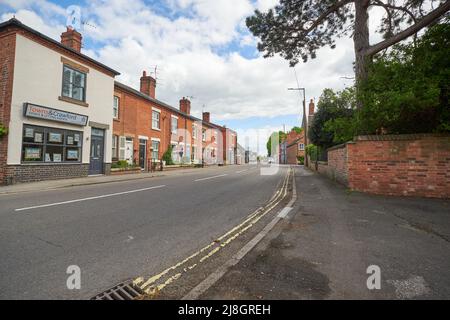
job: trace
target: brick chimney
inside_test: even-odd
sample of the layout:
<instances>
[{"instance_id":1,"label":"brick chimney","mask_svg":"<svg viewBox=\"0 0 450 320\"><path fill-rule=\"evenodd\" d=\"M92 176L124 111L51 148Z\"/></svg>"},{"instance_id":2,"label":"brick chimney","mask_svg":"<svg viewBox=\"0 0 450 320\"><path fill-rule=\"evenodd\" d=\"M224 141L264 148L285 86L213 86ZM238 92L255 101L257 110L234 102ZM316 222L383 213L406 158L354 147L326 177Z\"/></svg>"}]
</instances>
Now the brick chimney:
<instances>
[{"instance_id":1,"label":"brick chimney","mask_svg":"<svg viewBox=\"0 0 450 320\"><path fill-rule=\"evenodd\" d=\"M203 120L204 122L208 122L209 124L210 120L210 112L203 112Z\"/></svg>"},{"instance_id":2,"label":"brick chimney","mask_svg":"<svg viewBox=\"0 0 450 320\"><path fill-rule=\"evenodd\" d=\"M315 107L314 100L312 99L310 99L309 108L308 121L308 125L309 127L312 123L314 117Z\"/></svg>"},{"instance_id":3,"label":"brick chimney","mask_svg":"<svg viewBox=\"0 0 450 320\"><path fill-rule=\"evenodd\" d=\"M143 74L141 78L140 79L140 92L145 94L153 98L155 98L156 83L156 80L152 77L147 75L145 70L144 72L143 70Z\"/></svg>"},{"instance_id":4,"label":"brick chimney","mask_svg":"<svg viewBox=\"0 0 450 320\"><path fill-rule=\"evenodd\" d=\"M190 100L184 97L179 101L180 107L180 111L184 113L189 115L190 113L191 104Z\"/></svg>"},{"instance_id":5,"label":"brick chimney","mask_svg":"<svg viewBox=\"0 0 450 320\"><path fill-rule=\"evenodd\" d=\"M313 99L310 99L309 108L309 114L310 116L314 114L315 105Z\"/></svg>"},{"instance_id":6,"label":"brick chimney","mask_svg":"<svg viewBox=\"0 0 450 320\"><path fill-rule=\"evenodd\" d=\"M70 27L67 27L67 30L61 34L61 43L65 46L70 48L78 52L81 52L82 42L82 35L74 29Z\"/></svg>"}]
</instances>

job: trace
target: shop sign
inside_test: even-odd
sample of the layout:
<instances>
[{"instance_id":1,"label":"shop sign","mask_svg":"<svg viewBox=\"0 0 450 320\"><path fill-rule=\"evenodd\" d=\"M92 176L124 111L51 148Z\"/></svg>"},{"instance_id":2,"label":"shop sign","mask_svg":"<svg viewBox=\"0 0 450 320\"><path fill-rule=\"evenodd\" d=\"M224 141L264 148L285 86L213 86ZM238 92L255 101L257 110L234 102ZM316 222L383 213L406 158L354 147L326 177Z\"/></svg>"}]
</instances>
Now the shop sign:
<instances>
[{"instance_id":1,"label":"shop sign","mask_svg":"<svg viewBox=\"0 0 450 320\"><path fill-rule=\"evenodd\" d=\"M47 120L60 122L75 125L82 126L86 126L88 121L88 116L83 115L64 111L42 106L37 105L29 103L24 103L24 115L28 117L37 118Z\"/></svg>"}]
</instances>

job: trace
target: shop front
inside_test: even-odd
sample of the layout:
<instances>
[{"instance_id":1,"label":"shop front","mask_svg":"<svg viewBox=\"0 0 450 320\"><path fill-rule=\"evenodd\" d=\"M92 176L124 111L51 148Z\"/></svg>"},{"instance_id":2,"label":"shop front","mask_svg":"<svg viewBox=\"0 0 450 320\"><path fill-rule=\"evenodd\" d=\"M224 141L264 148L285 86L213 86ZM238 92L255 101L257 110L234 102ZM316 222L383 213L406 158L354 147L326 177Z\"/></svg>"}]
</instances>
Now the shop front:
<instances>
[{"instance_id":1,"label":"shop front","mask_svg":"<svg viewBox=\"0 0 450 320\"><path fill-rule=\"evenodd\" d=\"M23 103L23 115L21 123L16 123L15 127L22 127L21 144L10 144L10 155L17 154L16 148L20 148L20 158L17 164L8 166L8 183L35 181L61 178L78 177L105 173L105 128L94 128L87 115L78 114L31 103Z\"/></svg>"}]
</instances>

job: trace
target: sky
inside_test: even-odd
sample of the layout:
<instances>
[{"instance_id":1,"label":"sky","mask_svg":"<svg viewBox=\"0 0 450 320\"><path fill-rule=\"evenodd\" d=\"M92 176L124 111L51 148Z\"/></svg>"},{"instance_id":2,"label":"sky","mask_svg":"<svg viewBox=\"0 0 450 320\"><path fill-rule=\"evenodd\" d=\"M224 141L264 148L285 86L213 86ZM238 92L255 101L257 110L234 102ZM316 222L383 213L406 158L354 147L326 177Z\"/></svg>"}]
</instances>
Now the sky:
<instances>
[{"instance_id":1,"label":"sky","mask_svg":"<svg viewBox=\"0 0 450 320\"><path fill-rule=\"evenodd\" d=\"M287 91L288 87L297 87L296 72L300 87L305 87L307 103L311 99L317 101L324 88L342 89L352 85L352 81L344 77L353 77L353 42L349 37L338 39L336 49L320 48L317 58L297 65L294 71L285 60L278 56L266 59L256 50L257 39L251 35L245 24L245 19L257 9L264 12L277 4L277 0L81 0L76 1L24 0L0 0L0 22L6 21L14 16L23 23L59 41L60 35L66 28L69 13L79 8L82 22L78 29L83 35L83 53L120 72L117 80L139 90L139 79L143 70L157 77L156 98L178 108L181 97L191 97L191 112L194 116L201 117L202 110L211 112L211 121L230 127L238 132L238 142L243 146L261 154L266 154L265 144L271 132L300 126L302 115L301 94L297 91Z\"/></svg>"}]
</instances>

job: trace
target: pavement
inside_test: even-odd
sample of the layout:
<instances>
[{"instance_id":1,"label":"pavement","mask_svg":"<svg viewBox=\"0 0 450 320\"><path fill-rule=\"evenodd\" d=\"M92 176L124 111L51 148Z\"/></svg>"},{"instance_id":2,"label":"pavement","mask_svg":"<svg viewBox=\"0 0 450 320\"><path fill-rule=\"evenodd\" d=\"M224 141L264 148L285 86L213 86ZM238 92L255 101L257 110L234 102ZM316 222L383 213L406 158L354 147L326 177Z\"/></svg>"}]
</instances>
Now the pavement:
<instances>
[{"instance_id":1,"label":"pavement","mask_svg":"<svg viewBox=\"0 0 450 320\"><path fill-rule=\"evenodd\" d=\"M273 299L450 299L450 200L378 196L352 192L316 173L297 167L295 171L298 200L294 208L285 219L277 224L257 246L202 295L199 299L252 299L256 300ZM378 266L380 273L380 287L369 290L367 285L368 277L374 274L368 266Z\"/></svg>"},{"instance_id":2,"label":"pavement","mask_svg":"<svg viewBox=\"0 0 450 320\"><path fill-rule=\"evenodd\" d=\"M202 170L204 172L217 170L216 166L202 168L182 167L174 169L172 168L164 171L132 173L112 175L98 175L76 178L53 180L48 180L35 182L21 183L5 186L0 186L0 195L4 194L19 193L34 191L51 190L61 188L108 183L119 182L143 179L147 179L155 177L174 176L200 172L197 170Z\"/></svg>"},{"instance_id":3,"label":"pavement","mask_svg":"<svg viewBox=\"0 0 450 320\"><path fill-rule=\"evenodd\" d=\"M10 186L0 197L0 299L88 299L122 281L141 279L139 283L149 283L155 289L145 299L181 299L234 258L253 241L255 245L222 273L218 280L205 287L198 299L450 299L450 200L381 196L352 192L320 175L309 171L300 166L294 167L296 185L286 184L284 196L277 200L288 172L288 167L282 167L272 175L262 175L259 167L251 165L184 170L147 175L95 177ZM81 290L68 290L66 270L72 264L81 268ZM380 269L380 288L368 290L368 269L375 267ZM281 219L277 219L279 211L291 205L291 192L298 197L291 211ZM270 205L271 211L260 211Z\"/></svg>"},{"instance_id":4,"label":"pavement","mask_svg":"<svg viewBox=\"0 0 450 320\"><path fill-rule=\"evenodd\" d=\"M131 176L86 178L69 181L54 181L6 187L8 191L0 196L0 299L88 299L120 282L137 277L154 275L190 255L240 223L250 214L271 198L283 180L288 169L284 168L274 175L261 175L258 166L243 165L165 172L160 176L129 180ZM66 283L68 278L67 269L71 264L81 268L81 290L68 290Z\"/></svg>"}]
</instances>

